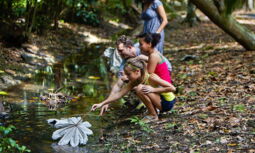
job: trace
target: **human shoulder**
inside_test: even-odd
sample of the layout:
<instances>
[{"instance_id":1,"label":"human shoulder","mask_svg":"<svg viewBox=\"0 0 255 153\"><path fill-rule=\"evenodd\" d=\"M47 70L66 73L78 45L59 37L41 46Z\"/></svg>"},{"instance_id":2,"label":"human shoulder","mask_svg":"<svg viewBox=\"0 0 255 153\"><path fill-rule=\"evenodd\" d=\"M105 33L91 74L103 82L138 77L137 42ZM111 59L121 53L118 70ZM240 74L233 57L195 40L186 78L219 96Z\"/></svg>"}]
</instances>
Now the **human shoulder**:
<instances>
[{"instance_id":1,"label":"human shoulder","mask_svg":"<svg viewBox=\"0 0 255 153\"><path fill-rule=\"evenodd\" d=\"M156 9L160 6L163 5L161 1L159 0L154 0L153 5L152 3L152 8Z\"/></svg>"},{"instance_id":2,"label":"human shoulder","mask_svg":"<svg viewBox=\"0 0 255 153\"><path fill-rule=\"evenodd\" d=\"M155 61L159 61L159 55L155 52L149 55L149 57Z\"/></svg>"}]
</instances>

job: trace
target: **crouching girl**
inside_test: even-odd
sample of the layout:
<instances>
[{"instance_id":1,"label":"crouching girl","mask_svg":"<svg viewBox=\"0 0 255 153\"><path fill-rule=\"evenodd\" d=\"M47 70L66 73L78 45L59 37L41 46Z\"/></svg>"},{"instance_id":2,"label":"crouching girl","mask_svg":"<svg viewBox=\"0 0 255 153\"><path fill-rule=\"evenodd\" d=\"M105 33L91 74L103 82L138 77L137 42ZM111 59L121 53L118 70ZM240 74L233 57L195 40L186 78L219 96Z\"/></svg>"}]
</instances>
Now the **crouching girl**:
<instances>
[{"instance_id":1,"label":"crouching girl","mask_svg":"<svg viewBox=\"0 0 255 153\"><path fill-rule=\"evenodd\" d=\"M110 97L106 100L98 104L94 104L91 109L93 111L97 109L98 108L104 109L105 105L117 100L126 94L131 90L133 89L137 91L137 95L142 101L145 105L148 110L148 115L144 117L144 120L149 121L158 120L158 115L156 109L158 109L163 112L171 110L176 100L175 99L175 95L171 92L175 91L175 87L170 83L160 78L160 77L153 73L151 74L147 73L146 68L146 64L141 60L134 58L132 58L127 61L124 68L124 71L127 76L130 82L117 93Z\"/></svg>"}]
</instances>

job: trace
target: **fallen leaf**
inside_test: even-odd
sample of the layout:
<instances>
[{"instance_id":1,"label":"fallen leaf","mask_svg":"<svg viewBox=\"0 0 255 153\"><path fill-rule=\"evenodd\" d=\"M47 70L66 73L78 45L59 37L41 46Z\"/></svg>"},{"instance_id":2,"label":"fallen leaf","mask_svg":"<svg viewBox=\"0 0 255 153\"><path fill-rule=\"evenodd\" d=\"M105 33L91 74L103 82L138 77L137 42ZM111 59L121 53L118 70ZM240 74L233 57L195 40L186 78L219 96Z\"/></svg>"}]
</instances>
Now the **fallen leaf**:
<instances>
[{"instance_id":1,"label":"fallen leaf","mask_svg":"<svg viewBox=\"0 0 255 153\"><path fill-rule=\"evenodd\" d=\"M240 125L240 121L242 121L240 119L235 117L230 117L232 118L229 118L228 122L229 122L231 126L236 126Z\"/></svg>"},{"instance_id":2,"label":"fallen leaf","mask_svg":"<svg viewBox=\"0 0 255 153\"><path fill-rule=\"evenodd\" d=\"M89 76L88 78L93 80L97 80L101 78L99 77L93 76Z\"/></svg>"},{"instance_id":3,"label":"fallen leaf","mask_svg":"<svg viewBox=\"0 0 255 153\"><path fill-rule=\"evenodd\" d=\"M5 96L8 95L8 93L4 91L0 91L0 95L1 95Z\"/></svg>"},{"instance_id":4,"label":"fallen leaf","mask_svg":"<svg viewBox=\"0 0 255 153\"><path fill-rule=\"evenodd\" d=\"M234 147L232 146L237 146L239 144L232 143L230 144L226 144L229 146Z\"/></svg>"}]
</instances>

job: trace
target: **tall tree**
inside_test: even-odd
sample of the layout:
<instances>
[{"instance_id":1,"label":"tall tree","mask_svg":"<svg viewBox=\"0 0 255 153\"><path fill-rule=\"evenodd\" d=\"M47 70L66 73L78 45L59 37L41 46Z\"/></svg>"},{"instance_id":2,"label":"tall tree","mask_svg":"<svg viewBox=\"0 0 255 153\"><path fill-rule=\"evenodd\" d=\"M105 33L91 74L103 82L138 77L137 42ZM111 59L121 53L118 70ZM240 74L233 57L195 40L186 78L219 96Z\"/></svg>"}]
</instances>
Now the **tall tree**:
<instances>
[{"instance_id":1,"label":"tall tree","mask_svg":"<svg viewBox=\"0 0 255 153\"><path fill-rule=\"evenodd\" d=\"M246 11L250 11L254 9L254 0L245 0L245 3L244 8Z\"/></svg>"},{"instance_id":2,"label":"tall tree","mask_svg":"<svg viewBox=\"0 0 255 153\"><path fill-rule=\"evenodd\" d=\"M209 17L212 22L213 22L231 36L240 44L246 49L249 50L255 50L255 34L248 29L244 26L240 24L234 19L232 15L231 15L236 6L242 2L242 0L193 0L189 0L198 7L203 13Z\"/></svg>"},{"instance_id":3,"label":"tall tree","mask_svg":"<svg viewBox=\"0 0 255 153\"><path fill-rule=\"evenodd\" d=\"M193 3L192 4L190 0L188 0L187 9L187 14L185 19L184 19L183 23L187 22L190 26L191 27L198 23L200 20L196 14L196 7Z\"/></svg>"}]
</instances>

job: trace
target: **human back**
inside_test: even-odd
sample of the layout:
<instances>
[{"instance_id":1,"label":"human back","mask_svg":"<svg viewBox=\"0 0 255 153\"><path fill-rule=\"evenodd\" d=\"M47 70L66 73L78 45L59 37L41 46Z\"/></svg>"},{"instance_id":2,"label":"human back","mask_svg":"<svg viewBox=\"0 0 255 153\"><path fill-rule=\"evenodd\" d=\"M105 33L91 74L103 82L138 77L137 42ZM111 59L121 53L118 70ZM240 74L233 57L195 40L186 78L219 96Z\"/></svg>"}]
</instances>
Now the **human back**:
<instances>
[{"instance_id":1,"label":"human back","mask_svg":"<svg viewBox=\"0 0 255 153\"><path fill-rule=\"evenodd\" d=\"M153 73L157 74L160 78L169 82L172 83L171 76L171 74L169 70L167 61L165 57L155 49L155 47L158 43L160 39L161 36L159 34L153 33L146 33L138 35L140 46L141 51L142 49L143 54L147 55L149 57L148 59L148 63L147 67L148 73Z\"/></svg>"}]
</instances>

